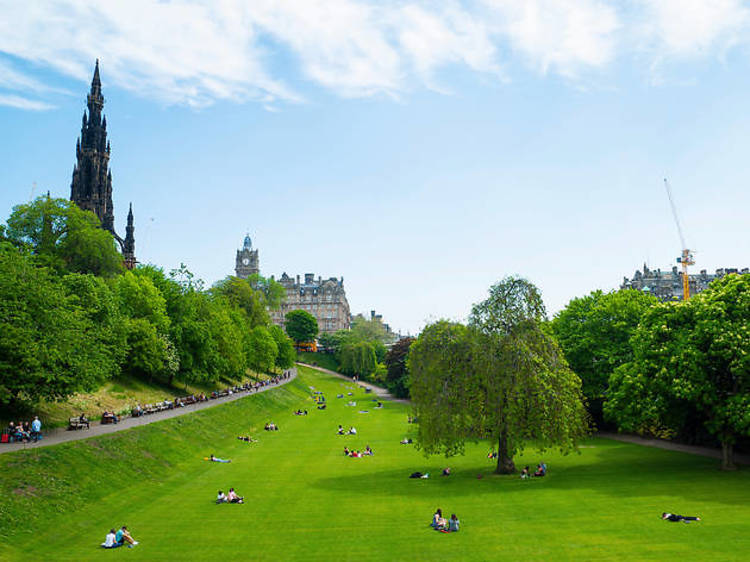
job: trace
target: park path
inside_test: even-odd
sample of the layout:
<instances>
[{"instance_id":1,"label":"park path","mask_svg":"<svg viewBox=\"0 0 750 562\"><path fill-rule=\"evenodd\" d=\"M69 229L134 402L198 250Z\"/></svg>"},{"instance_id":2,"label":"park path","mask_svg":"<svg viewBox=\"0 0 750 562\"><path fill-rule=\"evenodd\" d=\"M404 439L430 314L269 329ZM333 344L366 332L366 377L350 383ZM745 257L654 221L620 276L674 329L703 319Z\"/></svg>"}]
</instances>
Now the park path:
<instances>
[{"instance_id":1,"label":"park path","mask_svg":"<svg viewBox=\"0 0 750 562\"><path fill-rule=\"evenodd\" d=\"M718 459L722 459L722 452L718 449L707 447L682 444L660 439L646 438L634 435L622 434L606 432L599 432L597 436L617 441L674 451L681 452ZM750 465L750 455L741 454L735 453L734 458L735 463L740 464Z\"/></svg>"},{"instance_id":2,"label":"park path","mask_svg":"<svg viewBox=\"0 0 750 562\"><path fill-rule=\"evenodd\" d=\"M47 432L43 430L44 437L40 442L1 444L0 449L0 454L21 450L30 449L54 445L61 443L91 438L149 424L184 415L230 402L283 386L297 377L297 368L288 369L290 377L262 387L257 391L244 391L224 397L209 400L205 402L200 402L187 406L146 415L136 418L130 417L122 419L119 423L102 425L92 421L90 430L81 430L69 431L64 428L55 428Z\"/></svg>"},{"instance_id":3,"label":"park path","mask_svg":"<svg viewBox=\"0 0 750 562\"><path fill-rule=\"evenodd\" d=\"M364 388L371 388L377 397L383 399L398 403L408 404L412 403L409 400L396 398L384 388L369 382L355 381L350 377L337 372L314 365L300 362L297 362L298 365L310 368L348 381Z\"/></svg>"},{"instance_id":4,"label":"park path","mask_svg":"<svg viewBox=\"0 0 750 562\"><path fill-rule=\"evenodd\" d=\"M644 438L638 436L606 432L598 432L595 436L607 439L639 445L692 454L721 460L721 450L715 448L687 445L664 440ZM364 383L360 381L359 385L372 387L377 396L391 401L409 404L410 400L394 398L386 389L370 383ZM331 370L309 364L297 362L298 364L353 382L351 378ZM735 463L740 464L750 465L750 455L734 454Z\"/></svg>"}]
</instances>

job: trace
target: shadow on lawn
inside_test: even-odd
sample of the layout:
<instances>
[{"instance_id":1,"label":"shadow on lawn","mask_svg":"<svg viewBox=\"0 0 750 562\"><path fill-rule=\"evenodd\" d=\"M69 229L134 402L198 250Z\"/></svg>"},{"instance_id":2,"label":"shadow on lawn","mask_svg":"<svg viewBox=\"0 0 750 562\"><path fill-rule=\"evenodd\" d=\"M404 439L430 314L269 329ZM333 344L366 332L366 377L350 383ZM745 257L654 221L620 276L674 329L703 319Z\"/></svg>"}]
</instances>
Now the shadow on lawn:
<instances>
[{"instance_id":1,"label":"shadow on lawn","mask_svg":"<svg viewBox=\"0 0 750 562\"><path fill-rule=\"evenodd\" d=\"M521 480L518 475L494 475L494 464L477 464L472 467L455 467L449 477L441 477L441 467L456 464L450 460L428 459L409 468L386 470L318 479L312 485L321 489L369 497L373 494L414 497L424 497L438 494L445 499L473 496L495 496L533 492L537 493L572 494L590 493L610 495L616 498L662 498L667 496L689 500L711 501L731 505L746 505L750 500L750 479L746 473L721 473L715 459L697 457L687 454L607 444L597 447L598 453L550 459L548 477ZM519 469L527 463L533 468L536 464L531 462L532 453L528 452L515 463ZM416 470L430 472L430 479L409 479L410 473ZM543 459L543 455L534 454L534 459ZM749 491L743 494L737 493L741 488Z\"/></svg>"}]
</instances>

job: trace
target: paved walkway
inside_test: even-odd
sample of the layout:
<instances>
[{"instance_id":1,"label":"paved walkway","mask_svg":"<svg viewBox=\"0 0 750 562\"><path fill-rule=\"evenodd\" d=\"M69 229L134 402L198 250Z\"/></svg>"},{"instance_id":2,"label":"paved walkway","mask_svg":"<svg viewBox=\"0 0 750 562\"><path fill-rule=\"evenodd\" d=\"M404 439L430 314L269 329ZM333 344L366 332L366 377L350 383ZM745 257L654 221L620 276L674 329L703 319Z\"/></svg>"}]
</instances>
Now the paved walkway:
<instances>
[{"instance_id":1,"label":"paved walkway","mask_svg":"<svg viewBox=\"0 0 750 562\"><path fill-rule=\"evenodd\" d=\"M707 447L687 445L659 439L638 437L640 436L604 432L600 432L596 435L600 437L628 443L674 451L682 452L702 456L718 459L722 459L722 452L718 449ZM750 455L739 454L735 453L734 460L736 464L743 464L750 465Z\"/></svg>"},{"instance_id":2,"label":"paved walkway","mask_svg":"<svg viewBox=\"0 0 750 562\"><path fill-rule=\"evenodd\" d=\"M145 415L135 418L131 417L125 418L117 424L102 425L93 421L89 430L84 430L69 431L64 428L55 428L47 432L43 431L44 437L40 442L0 444L0 454L25 449L31 449L53 445L65 442L80 440L125 430L184 415L230 402L273 389L286 384L296 378L297 372L296 367L290 370L290 377L277 383L261 387L258 391L245 391L228 396L214 399L171 410Z\"/></svg>"}]
</instances>

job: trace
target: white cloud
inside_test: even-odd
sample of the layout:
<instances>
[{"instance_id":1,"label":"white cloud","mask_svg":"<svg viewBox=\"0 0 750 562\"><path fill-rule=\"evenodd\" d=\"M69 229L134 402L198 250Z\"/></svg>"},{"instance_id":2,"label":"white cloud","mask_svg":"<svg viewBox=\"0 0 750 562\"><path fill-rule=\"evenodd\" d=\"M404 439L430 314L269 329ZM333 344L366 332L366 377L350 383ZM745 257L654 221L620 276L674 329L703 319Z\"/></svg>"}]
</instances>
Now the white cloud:
<instances>
[{"instance_id":1,"label":"white cloud","mask_svg":"<svg viewBox=\"0 0 750 562\"><path fill-rule=\"evenodd\" d=\"M682 57L704 56L716 48L719 52L740 41L742 32L747 30L749 13L740 0L642 0L643 10L643 20L640 25L640 31L649 47L661 58L673 56Z\"/></svg>"},{"instance_id":2,"label":"white cloud","mask_svg":"<svg viewBox=\"0 0 750 562\"><path fill-rule=\"evenodd\" d=\"M52 109L55 107L54 106L45 102L37 101L14 95L0 93L0 106L4 106L27 110L42 111Z\"/></svg>"},{"instance_id":3,"label":"white cloud","mask_svg":"<svg viewBox=\"0 0 750 562\"><path fill-rule=\"evenodd\" d=\"M0 1L0 76L0 91L50 95L56 91L40 81L39 69L82 80L89 80L93 59L102 58L104 81L163 102L200 106L221 99L254 100L271 109L281 101L299 101L300 80L323 87L343 97L397 96L421 86L450 90L445 67L460 66L505 81L516 61L540 74L559 74L575 82L590 73L601 72L629 54L647 52L651 63L669 57L704 57L719 54L742 40L748 26L748 13L739 0L639 0L625 5L606 0L183 0L139 0L101 2L93 0L41 0L37 2Z\"/></svg>"}]
</instances>

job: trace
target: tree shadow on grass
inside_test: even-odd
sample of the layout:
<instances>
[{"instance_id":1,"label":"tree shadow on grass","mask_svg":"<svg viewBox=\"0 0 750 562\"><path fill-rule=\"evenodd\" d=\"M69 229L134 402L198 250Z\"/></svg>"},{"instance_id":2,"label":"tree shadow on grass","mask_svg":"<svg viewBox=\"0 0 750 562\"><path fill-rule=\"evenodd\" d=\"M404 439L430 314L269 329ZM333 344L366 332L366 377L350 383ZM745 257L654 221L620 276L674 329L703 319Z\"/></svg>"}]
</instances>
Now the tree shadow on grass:
<instances>
[{"instance_id":1,"label":"tree shadow on grass","mask_svg":"<svg viewBox=\"0 0 750 562\"><path fill-rule=\"evenodd\" d=\"M453 468L451 476L441 477L442 466L451 465L451 460L440 459L438 466L434 457L412 467L321 478L311 483L315 487L349 495L361 495L367 497L374 495L397 496L419 498L438 494L444 499L486 495L489 502L492 496L536 492L580 495L590 493L609 495L618 499L631 499L669 496L692 501L711 501L729 505L750 505L750 473L721 473L715 459L696 457L689 454L656 450L635 450L627 446L608 445L602 447L607 458L594 458L590 460L577 456L552 460L546 477L521 480L518 473L511 475L494 475L494 464L480 464ZM417 470L429 472L430 479L409 479L410 473ZM524 458L516 464L519 468L527 464Z\"/></svg>"}]
</instances>

